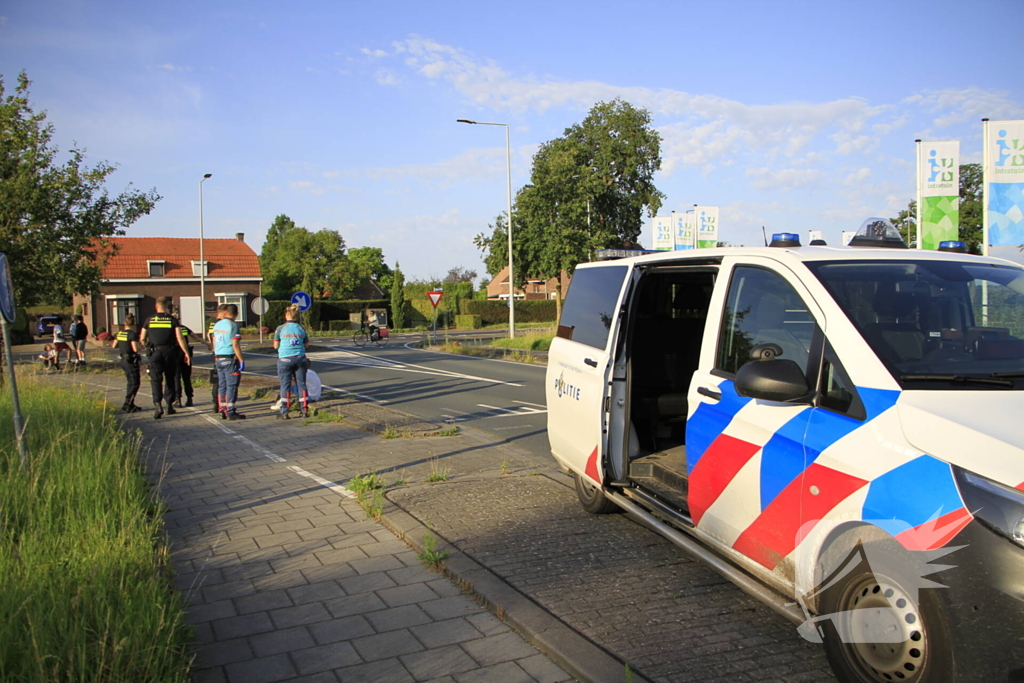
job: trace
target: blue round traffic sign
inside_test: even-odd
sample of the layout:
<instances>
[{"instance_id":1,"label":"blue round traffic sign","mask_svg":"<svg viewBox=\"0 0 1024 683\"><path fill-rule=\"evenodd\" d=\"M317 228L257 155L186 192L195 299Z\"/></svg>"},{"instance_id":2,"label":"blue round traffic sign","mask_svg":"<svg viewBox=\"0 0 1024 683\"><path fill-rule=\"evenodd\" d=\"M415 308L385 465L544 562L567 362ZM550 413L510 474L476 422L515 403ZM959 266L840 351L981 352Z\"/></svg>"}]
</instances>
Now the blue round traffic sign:
<instances>
[{"instance_id":1,"label":"blue round traffic sign","mask_svg":"<svg viewBox=\"0 0 1024 683\"><path fill-rule=\"evenodd\" d=\"M294 293L291 298L291 303L299 306L300 311L304 312L310 308L312 301L310 295L305 292L300 291Z\"/></svg>"},{"instance_id":2,"label":"blue round traffic sign","mask_svg":"<svg viewBox=\"0 0 1024 683\"><path fill-rule=\"evenodd\" d=\"M12 281L8 261L5 254L0 253L0 313L8 322L13 323L15 319L15 301Z\"/></svg>"}]
</instances>

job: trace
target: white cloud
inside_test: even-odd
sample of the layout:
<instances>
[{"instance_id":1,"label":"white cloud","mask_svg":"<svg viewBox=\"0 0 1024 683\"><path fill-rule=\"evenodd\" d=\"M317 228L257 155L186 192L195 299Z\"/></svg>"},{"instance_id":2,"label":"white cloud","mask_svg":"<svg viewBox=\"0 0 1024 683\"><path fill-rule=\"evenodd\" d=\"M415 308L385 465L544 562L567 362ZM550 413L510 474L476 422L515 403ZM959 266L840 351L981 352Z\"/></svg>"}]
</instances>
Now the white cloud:
<instances>
[{"instance_id":1,"label":"white cloud","mask_svg":"<svg viewBox=\"0 0 1024 683\"><path fill-rule=\"evenodd\" d=\"M815 183L823 177L824 173L818 169L798 169L790 168L784 169L752 168L747 170L745 175L752 180L752 187L759 189L776 189L784 191L789 191Z\"/></svg>"},{"instance_id":2,"label":"white cloud","mask_svg":"<svg viewBox=\"0 0 1024 683\"><path fill-rule=\"evenodd\" d=\"M998 91L989 91L976 87L960 89L929 90L905 99L905 103L918 105L928 112L937 115L932 124L940 129L959 123L974 121L980 122L983 117L995 120L1024 118L1024 107L1019 103L1011 99L1009 93Z\"/></svg>"},{"instance_id":3,"label":"white cloud","mask_svg":"<svg viewBox=\"0 0 1024 683\"><path fill-rule=\"evenodd\" d=\"M377 59L382 58L388 56L387 52L381 49L372 49L363 47L365 48L360 48L360 52L364 55L373 59ZM344 54L342 53L335 53L338 54Z\"/></svg>"},{"instance_id":4,"label":"white cloud","mask_svg":"<svg viewBox=\"0 0 1024 683\"><path fill-rule=\"evenodd\" d=\"M847 185L861 184L867 180L871 175L871 168L864 167L850 173L846 177L844 181Z\"/></svg>"},{"instance_id":5,"label":"white cloud","mask_svg":"<svg viewBox=\"0 0 1024 683\"><path fill-rule=\"evenodd\" d=\"M398 78L390 69L379 69L375 75L375 79L378 84L383 85L390 86L398 84Z\"/></svg>"},{"instance_id":6,"label":"white cloud","mask_svg":"<svg viewBox=\"0 0 1024 683\"><path fill-rule=\"evenodd\" d=\"M321 195L326 192L326 188L321 187L310 181L289 181L289 188L293 190L315 195Z\"/></svg>"},{"instance_id":7,"label":"white cloud","mask_svg":"<svg viewBox=\"0 0 1024 683\"><path fill-rule=\"evenodd\" d=\"M165 64L154 65L153 68L167 71L172 72L189 72L193 70L193 67L189 66L182 66L176 65L169 63L163 63Z\"/></svg>"}]
</instances>

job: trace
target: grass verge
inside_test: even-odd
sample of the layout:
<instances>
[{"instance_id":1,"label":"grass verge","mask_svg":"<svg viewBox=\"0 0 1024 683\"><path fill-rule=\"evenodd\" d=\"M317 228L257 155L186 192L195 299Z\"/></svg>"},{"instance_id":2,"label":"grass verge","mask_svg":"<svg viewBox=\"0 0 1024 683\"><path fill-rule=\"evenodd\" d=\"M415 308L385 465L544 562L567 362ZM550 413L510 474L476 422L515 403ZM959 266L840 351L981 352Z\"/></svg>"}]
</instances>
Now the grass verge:
<instances>
[{"instance_id":1,"label":"grass verge","mask_svg":"<svg viewBox=\"0 0 1024 683\"><path fill-rule=\"evenodd\" d=\"M10 416L13 411L7 386L0 393L0 436L0 681L188 681L190 629L184 623L181 599L170 583L169 556L162 532L159 505L151 498L137 459L138 438L124 435L107 405L91 396L50 387L26 373L19 378L22 411L25 418L31 465L29 472L20 466Z\"/></svg>"}]
</instances>

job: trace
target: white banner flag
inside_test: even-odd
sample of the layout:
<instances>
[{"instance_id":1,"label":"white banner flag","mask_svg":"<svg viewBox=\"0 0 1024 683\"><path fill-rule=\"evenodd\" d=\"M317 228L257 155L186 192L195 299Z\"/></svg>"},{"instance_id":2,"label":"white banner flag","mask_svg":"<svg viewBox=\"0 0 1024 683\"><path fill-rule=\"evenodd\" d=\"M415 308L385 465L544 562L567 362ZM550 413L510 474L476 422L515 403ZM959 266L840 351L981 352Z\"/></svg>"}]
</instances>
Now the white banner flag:
<instances>
[{"instance_id":1,"label":"white banner flag","mask_svg":"<svg viewBox=\"0 0 1024 683\"><path fill-rule=\"evenodd\" d=\"M678 214L673 211L673 216L675 232L675 239L674 246L675 250L687 250L695 248L695 234L694 217L692 213Z\"/></svg>"},{"instance_id":2,"label":"white banner flag","mask_svg":"<svg viewBox=\"0 0 1024 683\"><path fill-rule=\"evenodd\" d=\"M987 243L991 245L1024 245L1024 121L988 121L986 130L984 179L986 202Z\"/></svg>"},{"instance_id":3,"label":"white banner flag","mask_svg":"<svg viewBox=\"0 0 1024 683\"><path fill-rule=\"evenodd\" d=\"M719 207L715 206L697 206L694 213L697 224L697 248L711 248L716 247L719 237Z\"/></svg>"},{"instance_id":4,"label":"white banner flag","mask_svg":"<svg viewBox=\"0 0 1024 683\"><path fill-rule=\"evenodd\" d=\"M920 191L918 214L920 228L918 232L919 248L936 250L942 241L959 240L959 141L919 142L918 163L918 184Z\"/></svg>"},{"instance_id":5,"label":"white banner flag","mask_svg":"<svg viewBox=\"0 0 1024 683\"><path fill-rule=\"evenodd\" d=\"M674 241L672 217L654 217L653 222L654 242L653 249L659 251L671 251L674 247Z\"/></svg>"}]
</instances>

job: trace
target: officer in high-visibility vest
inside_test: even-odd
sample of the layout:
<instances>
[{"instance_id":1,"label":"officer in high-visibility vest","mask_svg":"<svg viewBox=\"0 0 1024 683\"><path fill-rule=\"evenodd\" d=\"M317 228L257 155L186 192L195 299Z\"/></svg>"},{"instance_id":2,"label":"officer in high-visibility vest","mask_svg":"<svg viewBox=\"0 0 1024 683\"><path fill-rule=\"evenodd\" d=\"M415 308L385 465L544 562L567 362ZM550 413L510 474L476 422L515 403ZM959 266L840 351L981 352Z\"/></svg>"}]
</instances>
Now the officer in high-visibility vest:
<instances>
[{"instance_id":1,"label":"officer in high-visibility vest","mask_svg":"<svg viewBox=\"0 0 1024 683\"><path fill-rule=\"evenodd\" d=\"M234 322L238 312L236 304L227 304L221 320L216 323L213 330L214 361L218 372L219 400L223 419L230 420L245 419L245 415L237 413L235 406L241 374L245 366L240 344L241 335L239 326Z\"/></svg>"},{"instance_id":2,"label":"officer in high-visibility vest","mask_svg":"<svg viewBox=\"0 0 1024 683\"><path fill-rule=\"evenodd\" d=\"M190 362L178 319L167 312L171 309L171 301L169 297L161 297L156 300L157 313L149 318L143 326L139 341L145 346L152 346L149 360L151 387L155 409L154 420L163 417L164 383L167 388L167 414L172 415L177 412L174 408L176 375L179 353L184 355L184 362Z\"/></svg>"},{"instance_id":3,"label":"officer in high-visibility vest","mask_svg":"<svg viewBox=\"0 0 1024 683\"><path fill-rule=\"evenodd\" d=\"M175 388L176 404L179 408L183 407L182 401L185 397L184 407L193 407L194 392L191 380L192 361L195 357L191 341L197 336L185 325L180 323L180 329L187 351L183 356L179 357L176 371ZM188 355L189 363L184 362L184 355ZM175 309L174 314L180 314L180 310Z\"/></svg>"},{"instance_id":4,"label":"officer in high-visibility vest","mask_svg":"<svg viewBox=\"0 0 1024 683\"><path fill-rule=\"evenodd\" d=\"M129 313L125 317L122 330L118 332L110 346L119 350L120 362L126 378L126 387L125 400L121 408L125 413L133 413L143 410L135 404L134 400L140 386L140 375L139 338L135 328L135 316Z\"/></svg>"}]
</instances>

